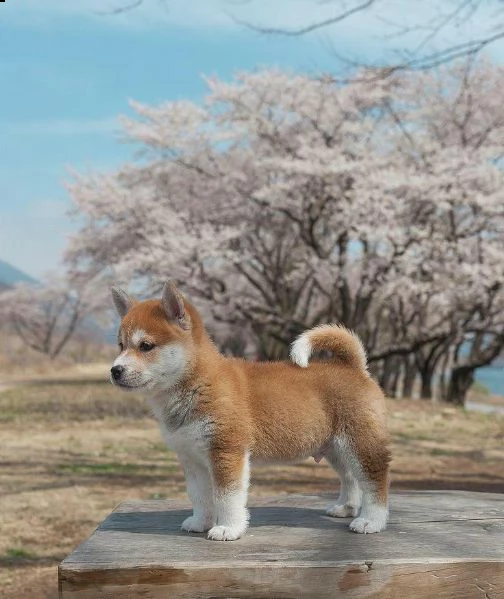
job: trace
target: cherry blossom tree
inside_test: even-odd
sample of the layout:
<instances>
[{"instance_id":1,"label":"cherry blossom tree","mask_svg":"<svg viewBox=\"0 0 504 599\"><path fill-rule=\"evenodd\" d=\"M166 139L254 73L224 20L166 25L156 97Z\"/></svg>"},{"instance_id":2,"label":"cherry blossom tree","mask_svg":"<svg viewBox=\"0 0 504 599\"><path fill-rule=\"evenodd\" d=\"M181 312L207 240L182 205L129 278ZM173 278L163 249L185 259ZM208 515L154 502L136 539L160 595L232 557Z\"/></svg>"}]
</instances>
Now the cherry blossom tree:
<instances>
[{"instance_id":1,"label":"cherry blossom tree","mask_svg":"<svg viewBox=\"0 0 504 599\"><path fill-rule=\"evenodd\" d=\"M142 159L108 175L76 176L69 187L82 227L71 243L66 257L72 272L96 276L111 272L122 284L134 280L139 290L155 293L165 278L172 277L201 304L211 321L250 332L262 357L285 357L290 342L301 330L323 322L338 321L358 331L366 345L373 370L387 389L397 389L401 373L408 389L417 373L422 377L422 396L431 395L436 371L456 378L456 366L448 373L448 362L471 369L498 351L499 333L493 335L490 351L487 331L499 330L497 305L501 304L504 257L502 244L504 178L500 163L504 114L498 101L504 82L503 72L489 63L471 61L424 73L399 73L384 80L364 71L351 85L274 71L240 74L230 83L208 78L209 93L203 105L180 101L153 107L134 103L137 119L123 119L127 140L142 147ZM464 386L450 381L445 396L453 399Z\"/></svg>"},{"instance_id":2,"label":"cherry blossom tree","mask_svg":"<svg viewBox=\"0 0 504 599\"><path fill-rule=\"evenodd\" d=\"M63 277L53 277L41 283L19 283L13 288L0 293L0 315L4 324L8 325L11 330L16 333L27 346L34 350L45 354L51 359L58 357L72 337L85 325L87 319L92 316L95 324L103 324L107 321L104 313L106 285L97 280L91 282L82 280L70 282Z\"/></svg>"},{"instance_id":3,"label":"cherry blossom tree","mask_svg":"<svg viewBox=\"0 0 504 599\"><path fill-rule=\"evenodd\" d=\"M412 156L413 162L420 167L421 185L428 193L429 179L435 176L437 188L424 203L431 211L431 240L436 242L425 246L428 254L423 254L422 269L441 283L446 309L436 307L436 313L445 317L446 338L419 350L416 355L417 364L422 374L422 396L432 396L431 381L434 372L449 354L457 356L467 374L466 381L472 379L475 368L488 364L504 347L499 333L502 329L503 236L502 169L504 113L498 99L504 88L504 70L484 59L475 60L471 58L433 72L404 77L405 88L401 90L402 108L406 107L407 115L395 113L394 117L405 132L402 154ZM442 392L446 400L462 402L465 395L455 392L462 387L452 379L460 376L454 367L451 382ZM488 334L492 337L491 350L481 353L488 340ZM412 130L412 123L415 129L414 139L407 132ZM480 349L475 353L470 348L475 344Z\"/></svg>"},{"instance_id":4,"label":"cherry blossom tree","mask_svg":"<svg viewBox=\"0 0 504 599\"><path fill-rule=\"evenodd\" d=\"M211 303L214 319L247 322L260 340L266 331L277 343L262 353L284 355L291 338L304 328L334 318L356 327L371 300L378 279L388 276L393 258L404 252L402 239L385 247L381 240L392 235L387 224L395 214L393 200L379 203L367 177L392 167L389 156L370 151L379 142L376 121L386 102L392 82L345 87L303 77L269 71L240 77L232 84L209 79L210 94L204 108L182 102L154 108L134 105L142 120L124 122L130 138L146 145L152 159L144 166L128 166L113 176L78 180L70 188L79 214L88 216L85 227L68 252L70 260L89 259L103 268L116 264L119 276L145 276L156 284L167 275L175 276L191 292L199 295ZM364 259L354 268L351 245L357 243Z\"/></svg>"}]
</instances>

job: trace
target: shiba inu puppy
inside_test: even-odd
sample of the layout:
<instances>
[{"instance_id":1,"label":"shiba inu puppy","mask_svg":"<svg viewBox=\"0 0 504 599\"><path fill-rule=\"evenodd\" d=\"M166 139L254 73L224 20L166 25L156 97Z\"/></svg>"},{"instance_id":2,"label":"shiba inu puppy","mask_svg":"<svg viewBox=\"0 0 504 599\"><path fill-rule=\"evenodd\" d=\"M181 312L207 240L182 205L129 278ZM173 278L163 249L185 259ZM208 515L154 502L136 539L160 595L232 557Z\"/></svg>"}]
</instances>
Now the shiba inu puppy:
<instances>
[{"instance_id":1,"label":"shiba inu puppy","mask_svg":"<svg viewBox=\"0 0 504 599\"><path fill-rule=\"evenodd\" d=\"M124 391L149 391L151 406L160 426L166 444L177 453L185 473L188 493L193 506L193 515L182 522L182 529L195 532L208 531L208 539L235 540L244 534L248 525L247 499L250 462L289 461L313 457L318 461L324 458L340 474L341 486L338 502L327 510L328 516L353 518L349 528L356 533L380 532L386 527L388 512L388 474L390 457L385 420L385 403L383 393L367 372L366 355L359 338L347 329L336 325L323 325L305 332L292 343L291 362L252 362L222 356L207 334L199 314L193 305L185 299L173 283L167 282L160 299L137 302L120 289L112 288L113 303L122 319L118 337L120 352L111 369L111 381ZM333 360L308 363L314 350L331 351Z\"/></svg>"}]
</instances>

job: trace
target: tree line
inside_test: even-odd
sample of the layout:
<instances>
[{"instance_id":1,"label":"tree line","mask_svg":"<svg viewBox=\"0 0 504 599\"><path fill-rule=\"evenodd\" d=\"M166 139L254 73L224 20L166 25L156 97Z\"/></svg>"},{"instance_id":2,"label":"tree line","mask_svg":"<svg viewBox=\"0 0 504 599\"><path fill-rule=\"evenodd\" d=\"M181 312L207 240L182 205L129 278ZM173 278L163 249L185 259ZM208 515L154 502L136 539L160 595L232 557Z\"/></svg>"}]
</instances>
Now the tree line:
<instances>
[{"instance_id":1,"label":"tree line","mask_svg":"<svg viewBox=\"0 0 504 599\"><path fill-rule=\"evenodd\" d=\"M421 397L439 396L453 403L463 403L477 368L490 363L501 352L504 342L503 294L504 256L504 175L501 164L504 147L504 70L483 57L471 57L424 72L398 71L381 78L374 69L362 69L349 84L330 77L312 77L272 70L238 74L232 82L207 78L208 94L202 104L183 101L151 106L133 103L137 117L123 119L125 138L141 149L140 159L105 175L76 175L68 187L81 228L70 241L65 260L70 278L98 286L109 280L133 284L145 294L156 293L166 278L173 278L204 311L219 338L244 336L261 358L284 358L294 337L307 328L326 322L339 322L358 332L367 348L371 370L389 394L410 396L418 380Z\"/></svg>"}]
</instances>

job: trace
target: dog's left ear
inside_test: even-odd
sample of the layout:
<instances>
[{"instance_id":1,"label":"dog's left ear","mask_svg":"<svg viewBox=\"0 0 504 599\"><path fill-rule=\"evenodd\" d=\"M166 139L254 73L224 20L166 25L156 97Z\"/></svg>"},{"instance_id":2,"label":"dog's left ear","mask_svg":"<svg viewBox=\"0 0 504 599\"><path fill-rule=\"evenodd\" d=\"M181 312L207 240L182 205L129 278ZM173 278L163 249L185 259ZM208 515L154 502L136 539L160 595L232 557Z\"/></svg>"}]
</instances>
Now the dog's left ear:
<instances>
[{"instance_id":1,"label":"dog's left ear","mask_svg":"<svg viewBox=\"0 0 504 599\"><path fill-rule=\"evenodd\" d=\"M173 281L169 281L164 284L161 301L161 304L169 321L175 321L182 329L190 329L189 318L185 309L183 298Z\"/></svg>"},{"instance_id":2,"label":"dog's left ear","mask_svg":"<svg viewBox=\"0 0 504 599\"><path fill-rule=\"evenodd\" d=\"M122 319L134 304L136 302L124 291L118 287L113 286L111 289L112 298L117 312Z\"/></svg>"}]
</instances>

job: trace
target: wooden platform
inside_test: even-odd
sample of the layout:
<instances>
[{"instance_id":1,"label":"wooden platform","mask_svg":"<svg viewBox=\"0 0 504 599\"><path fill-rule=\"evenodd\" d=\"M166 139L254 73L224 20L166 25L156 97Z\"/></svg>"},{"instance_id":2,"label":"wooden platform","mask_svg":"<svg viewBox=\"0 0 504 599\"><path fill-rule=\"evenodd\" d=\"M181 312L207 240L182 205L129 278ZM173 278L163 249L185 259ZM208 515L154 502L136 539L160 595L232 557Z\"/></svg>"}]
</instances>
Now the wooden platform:
<instances>
[{"instance_id":1,"label":"wooden platform","mask_svg":"<svg viewBox=\"0 0 504 599\"><path fill-rule=\"evenodd\" d=\"M60 597L67 598L219 598L344 598L415 599L504 599L504 495L449 491L396 493L392 496L390 528L380 534L362 535L349 532L347 519L335 519L325 516L323 509L331 498L299 495L251 501L251 526L245 538L232 542L208 541L203 534L188 534L179 530L180 524L189 513L186 505L164 500L124 502L101 524L94 534L61 563L59 570Z\"/></svg>"}]
</instances>

